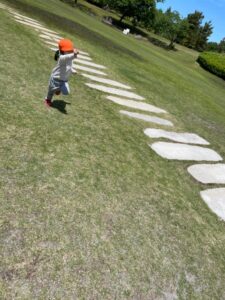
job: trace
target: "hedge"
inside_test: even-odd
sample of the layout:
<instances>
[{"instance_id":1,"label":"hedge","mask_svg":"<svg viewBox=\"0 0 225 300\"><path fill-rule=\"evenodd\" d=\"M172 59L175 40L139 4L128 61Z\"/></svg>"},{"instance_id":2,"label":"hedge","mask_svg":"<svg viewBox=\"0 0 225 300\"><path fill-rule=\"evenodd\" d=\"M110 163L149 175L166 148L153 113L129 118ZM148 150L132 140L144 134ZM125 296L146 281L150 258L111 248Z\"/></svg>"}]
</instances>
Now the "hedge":
<instances>
[{"instance_id":1,"label":"hedge","mask_svg":"<svg viewBox=\"0 0 225 300\"><path fill-rule=\"evenodd\" d=\"M225 81L225 54L216 53L212 52L204 52L200 54L197 60L197 61L203 68L220 77L224 79Z\"/></svg>"}]
</instances>

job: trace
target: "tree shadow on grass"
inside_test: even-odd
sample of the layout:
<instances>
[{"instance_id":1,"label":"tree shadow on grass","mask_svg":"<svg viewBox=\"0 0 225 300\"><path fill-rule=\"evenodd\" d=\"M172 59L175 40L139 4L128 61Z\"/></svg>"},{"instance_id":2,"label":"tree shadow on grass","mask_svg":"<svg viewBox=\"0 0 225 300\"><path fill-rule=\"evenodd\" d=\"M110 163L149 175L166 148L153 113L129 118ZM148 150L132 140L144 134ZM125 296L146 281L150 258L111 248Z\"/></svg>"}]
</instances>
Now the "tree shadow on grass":
<instances>
[{"instance_id":1,"label":"tree shadow on grass","mask_svg":"<svg viewBox=\"0 0 225 300\"><path fill-rule=\"evenodd\" d=\"M136 38L144 38L154 45L166 50L171 50L176 51L178 50L173 47L171 48L167 43L155 37L150 36L150 35L139 28L136 27L123 21L123 22L120 21L114 18L110 17L111 21L111 23L110 25L115 27L120 30L127 29L125 28L130 28L132 33L138 37ZM103 19L103 22L107 24L107 18L106 15Z\"/></svg>"},{"instance_id":2,"label":"tree shadow on grass","mask_svg":"<svg viewBox=\"0 0 225 300\"><path fill-rule=\"evenodd\" d=\"M66 102L63 100L54 100L52 103L51 107L56 109L60 111L61 113L66 114L67 114L66 107L66 105L71 105L71 103L67 102Z\"/></svg>"}]
</instances>

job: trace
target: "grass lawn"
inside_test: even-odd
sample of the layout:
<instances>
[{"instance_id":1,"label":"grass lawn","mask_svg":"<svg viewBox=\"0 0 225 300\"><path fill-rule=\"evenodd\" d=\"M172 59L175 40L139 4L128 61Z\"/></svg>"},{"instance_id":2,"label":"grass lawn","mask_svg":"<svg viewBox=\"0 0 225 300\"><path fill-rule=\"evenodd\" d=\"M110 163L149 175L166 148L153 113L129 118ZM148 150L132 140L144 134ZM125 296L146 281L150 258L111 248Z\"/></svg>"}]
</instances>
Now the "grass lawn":
<instances>
[{"instance_id":1,"label":"grass lawn","mask_svg":"<svg viewBox=\"0 0 225 300\"><path fill-rule=\"evenodd\" d=\"M148 127L160 128L159 126L128 118L119 114L121 107L108 101L103 93L90 89L83 84L87 81L78 74L70 80L71 96L65 97L57 96L59 108L46 109L43 104L51 70L55 64L52 53L38 37L37 32L14 21L5 10L0 9L0 37L2 42L0 58L0 209L0 299L175 299L225 299L225 224L212 213L200 198L199 191L214 186L198 184L185 170L192 163L163 160L147 147L150 141L142 131ZM169 52L153 45L147 40L138 40L104 24L97 18L56 0L32 0L4 1L28 16L33 17L62 35L73 39L77 47L90 53L95 63L106 65L109 78L131 85L135 91L146 98L146 102L165 109L170 113L166 117L174 123L176 131L185 131L197 133L210 142L212 148L225 158L225 101L224 94L225 82L202 69L195 63L196 53L182 47L176 52Z\"/></svg>"}]
</instances>

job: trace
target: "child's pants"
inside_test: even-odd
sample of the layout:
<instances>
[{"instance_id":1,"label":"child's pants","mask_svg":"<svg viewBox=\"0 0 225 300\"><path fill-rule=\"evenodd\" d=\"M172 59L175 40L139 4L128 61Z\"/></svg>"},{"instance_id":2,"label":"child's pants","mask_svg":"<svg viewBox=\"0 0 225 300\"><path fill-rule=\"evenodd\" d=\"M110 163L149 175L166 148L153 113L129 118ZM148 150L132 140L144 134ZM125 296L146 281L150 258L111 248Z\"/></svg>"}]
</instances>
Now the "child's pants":
<instances>
[{"instance_id":1,"label":"child's pants","mask_svg":"<svg viewBox=\"0 0 225 300\"><path fill-rule=\"evenodd\" d=\"M53 96L55 93L60 91L64 95L68 95L70 92L70 90L68 82L53 78L50 78L48 91L47 98L48 100L52 100Z\"/></svg>"}]
</instances>

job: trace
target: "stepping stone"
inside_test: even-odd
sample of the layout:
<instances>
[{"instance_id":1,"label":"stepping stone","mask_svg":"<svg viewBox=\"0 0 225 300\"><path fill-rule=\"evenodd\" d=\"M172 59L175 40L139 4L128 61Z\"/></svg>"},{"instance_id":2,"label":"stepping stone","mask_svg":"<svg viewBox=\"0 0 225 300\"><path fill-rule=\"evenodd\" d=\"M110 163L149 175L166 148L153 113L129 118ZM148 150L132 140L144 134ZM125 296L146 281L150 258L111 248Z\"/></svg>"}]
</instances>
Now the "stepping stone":
<instances>
[{"instance_id":1,"label":"stepping stone","mask_svg":"<svg viewBox=\"0 0 225 300\"><path fill-rule=\"evenodd\" d=\"M144 98L134 93L122 90L109 87L103 86L104 85L99 85L87 83L84 83L91 88L101 91L106 93L113 94L126 97L135 99L140 100L144 100Z\"/></svg>"},{"instance_id":2,"label":"stepping stone","mask_svg":"<svg viewBox=\"0 0 225 300\"><path fill-rule=\"evenodd\" d=\"M166 138L177 142L191 144L196 144L209 145L209 143L205 140L199 136L195 134L189 133L181 133L171 132L160 129L155 129L149 128L144 130L144 133L151 138Z\"/></svg>"},{"instance_id":3,"label":"stepping stone","mask_svg":"<svg viewBox=\"0 0 225 300\"><path fill-rule=\"evenodd\" d=\"M79 53L77 57L84 60L91 61L93 60L89 57L81 54L80 55L80 50ZM79 49L78 48L78 50L79 50Z\"/></svg>"},{"instance_id":4,"label":"stepping stone","mask_svg":"<svg viewBox=\"0 0 225 300\"><path fill-rule=\"evenodd\" d=\"M77 58L76 61L76 63L81 64L82 64L93 67L100 69L106 69L106 67L102 65L96 64L92 62L88 62L88 61Z\"/></svg>"},{"instance_id":5,"label":"stepping stone","mask_svg":"<svg viewBox=\"0 0 225 300\"><path fill-rule=\"evenodd\" d=\"M95 76L82 73L81 75L94 81L101 82L99 83L104 83L110 85L123 88L126 89L130 89L132 88L128 86L116 81L111 80L104 78L97 77Z\"/></svg>"},{"instance_id":6,"label":"stepping stone","mask_svg":"<svg viewBox=\"0 0 225 300\"><path fill-rule=\"evenodd\" d=\"M31 21L39 24L41 23L36 20L32 18L30 18L26 16L22 15L18 13L13 13L14 17L16 16L28 21Z\"/></svg>"},{"instance_id":7,"label":"stepping stone","mask_svg":"<svg viewBox=\"0 0 225 300\"><path fill-rule=\"evenodd\" d=\"M39 36L44 39L51 40L49 41L54 41L58 42L61 38L60 37L56 38L53 38L47 35L41 34Z\"/></svg>"},{"instance_id":8,"label":"stepping stone","mask_svg":"<svg viewBox=\"0 0 225 300\"><path fill-rule=\"evenodd\" d=\"M38 36L42 37L45 36L49 38L47 39L60 40L64 38L58 35L48 34L50 33L47 34L46 32L45 34L41 34Z\"/></svg>"},{"instance_id":9,"label":"stepping stone","mask_svg":"<svg viewBox=\"0 0 225 300\"><path fill-rule=\"evenodd\" d=\"M45 31L48 36L51 32L52 33L54 34L56 32L47 29L44 27L37 25L33 24L23 21L15 19L15 21L24 25L30 26L31 27L39 31L45 32L43 31Z\"/></svg>"},{"instance_id":10,"label":"stepping stone","mask_svg":"<svg viewBox=\"0 0 225 300\"><path fill-rule=\"evenodd\" d=\"M210 148L205 148L198 146L189 145L176 143L160 142L156 142L149 146L160 156L167 159L172 160L196 161L219 161L223 160L221 156L213 150L209 149Z\"/></svg>"},{"instance_id":11,"label":"stepping stone","mask_svg":"<svg viewBox=\"0 0 225 300\"><path fill-rule=\"evenodd\" d=\"M49 40L44 40L45 43L56 47L58 48L58 43L57 42L47 41Z\"/></svg>"},{"instance_id":12,"label":"stepping stone","mask_svg":"<svg viewBox=\"0 0 225 300\"><path fill-rule=\"evenodd\" d=\"M42 26L41 23L40 23L37 21L33 21L26 19L22 17L20 17L14 14L14 19L22 21L30 24L35 25Z\"/></svg>"},{"instance_id":13,"label":"stepping stone","mask_svg":"<svg viewBox=\"0 0 225 300\"><path fill-rule=\"evenodd\" d=\"M161 125L169 126L173 126L172 122L169 121L165 119L156 117L143 114L137 113L121 110L120 109L120 113L124 115L126 115L133 118L138 119L149 122Z\"/></svg>"},{"instance_id":14,"label":"stepping stone","mask_svg":"<svg viewBox=\"0 0 225 300\"><path fill-rule=\"evenodd\" d=\"M159 113L167 113L166 111L162 109L152 105L145 103L132 100L129 100L117 97L111 96L107 96L106 98L111 101L120 105L126 106L132 108L141 110L150 112Z\"/></svg>"},{"instance_id":15,"label":"stepping stone","mask_svg":"<svg viewBox=\"0 0 225 300\"><path fill-rule=\"evenodd\" d=\"M52 38L54 38L59 39L57 38L62 39L64 38L56 34L44 32L42 33Z\"/></svg>"},{"instance_id":16,"label":"stepping stone","mask_svg":"<svg viewBox=\"0 0 225 300\"><path fill-rule=\"evenodd\" d=\"M79 50L79 53L86 56L89 56L89 53L82 51Z\"/></svg>"},{"instance_id":17,"label":"stepping stone","mask_svg":"<svg viewBox=\"0 0 225 300\"><path fill-rule=\"evenodd\" d=\"M42 25L37 24L33 24L33 23L22 20L15 18L14 21L18 22L18 23L32 27L38 29L42 29L44 28L40 26Z\"/></svg>"},{"instance_id":18,"label":"stepping stone","mask_svg":"<svg viewBox=\"0 0 225 300\"><path fill-rule=\"evenodd\" d=\"M214 213L220 218L225 221L225 188L216 188L214 189L210 189L199 192L203 200Z\"/></svg>"},{"instance_id":19,"label":"stepping stone","mask_svg":"<svg viewBox=\"0 0 225 300\"><path fill-rule=\"evenodd\" d=\"M58 48L50 47L49 48L49 49L55 52L59 49Z\"/></svg>"},{"instance_id":20,"label":"stepping stone","mask_svg":"<svg viewBox=\"0 0 225 300\"><path fill-rule=\"evenodd\" d=\"M189 167L188 168L188 172L198 181L205 184L225 184L225 164L196 164L198 165L193 165Z\"/></svg>"},{"instance_id":21,"label":"stepping stone","mask_svg":"<svg viewBox=\"0 0 225 300\"><path fill-rule=\"evenodd\" d=\"M0 8L10 11L12 9L10 7L2 3L0 3Z\"/></svg>"},{"instance_id":22,"label":"stepping stone","mask_svg":"<svg viewBox=\"0 0 225 300\"><path fill-rule=\"evenodd\" d=\"M95 74L107 76L107 74L101 71L95 69L89 68L84 66L76 65L75 61L73 61L73 65L75 69L84 71Z\"/></svg>"}]
</instances>

